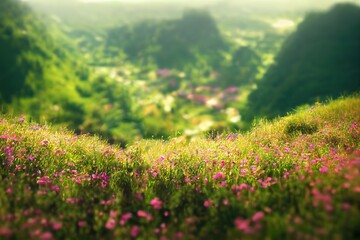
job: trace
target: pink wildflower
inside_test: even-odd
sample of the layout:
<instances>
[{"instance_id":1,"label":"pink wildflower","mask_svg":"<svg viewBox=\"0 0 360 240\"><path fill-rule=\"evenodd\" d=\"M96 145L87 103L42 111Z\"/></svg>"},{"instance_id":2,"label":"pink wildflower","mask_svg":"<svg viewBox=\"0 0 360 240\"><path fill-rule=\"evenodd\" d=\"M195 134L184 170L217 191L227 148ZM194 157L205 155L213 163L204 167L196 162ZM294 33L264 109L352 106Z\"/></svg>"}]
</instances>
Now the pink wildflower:
<instances>
[{"instance_id":1,"label":"pink wildflower","mask_svg":"<svg viewBox=\"0 0 360 240\"><path fill-rule=\"evenodd\" d=\"M213 179L217 180L218 179L225 179L225 175L221 172L216 173L214 176L213 174Z\"/></svg>"},{"instance_id":2,"label":"pink wildflower","mask_svg":"<svg viewBox=\"0 0 360 240\"><path fill-rule=\"evenodd\" d=\"M111 230L115 228L116 224L116 222L114 218L109 218L105 226L107 229Z\"/></svg>"},{"instance_id":3,"label":"pink wildflower","mask_svg":"<svg viewBox=\"0 0 360 240\"><path fill-rule=\"evenodd\" d=\"M110 214L109 214L111 218L116 218L118 214L118 212L114 210L110 210Z\"/></svg>"},{"instance_id":4,"label":"pink wildflower","mask_svg":"<svg viewBox=\"0 0 360 240\"><path fill-rule=\"evenodd\" d=\"M108 184L109 183L105 181L101 181L101 186L102 188L106 188Z\"/></svg>"},{"instance_id":5,"label":"pink wildflower","mask_svg":"<svg viewBox=\"0 0 360 240\"><path fill-rule=\"evenodd\" d=\"M100 204L103 205L111 205L112 204L112 200L110 199L108 200L101 200Z\"/></svg>"},{"instance_id":6,"label":"pink wildflower","mask_svg":"<svg viewBox=\"0 0 360 240\"><path fill-rule=\"evenodd\" d=\"M352 206L348 203L343 203L341 206L342 209L345 210L345 211L350 209L351 207Z\"/></svg>"},{"instance_id":7,"label":"pink wildflower","mask_svg":"<svg viewBox=\"0 0 360 240\"><path fill-rule=\"evenodd\" d=\"M66 201L67 202L71 204L75 204L76 203L75 199L71 198L67 198Z\"/></svg>"},{"instance_id":8,"label":"pink wildflower","mask_svg":"<svg viewBox=\"0 0 360 240\"><path fill-rule=\"evenodd\" d=\"M198 175L194 176L193 181L194 182L195 182L199 179L200 175L199 173Z\"/></svg>"},{"instance_id":9,"label":"pink wildflower","mask_svg":"<svg viewBox=\"0 0 360 240\"><path fill-rule=\"evenodd\" d=\"M323 167L320 167L319 171L322 173L327 173L329 169L325 166L321 166Z\"/></svg>"},{"instance_id":10,"label":"pink wildflower","mask_svg":"<svg viewBox=\"0 0 360 240\"><path fill-rule=\"evenodd\" d=\"M79 221L78 220L78 225L81 229L82 228L87 226L87 222L83 220Z\"/></svg>"},{"instance_id":11,"label":"pink wildflower","mask_svg":"<svg viewBox=\"0 0 360 240\"><path fill-rule=\"evenodd\" d=\"M35 229L37 230L32 231L30 235L30 236L35 237L35 236L39 236L41 233L40 229Z\"/></svg>"},{"instance_id":12,"label":"pink wildflower","mask_svg":"<svg viewBox=\"0 0 360 240\"><path fill-rule=\"evenodd\" d=\"M0 139L7 139L11 137L8 135L2 135L1 134Z\"/></svg>"},{"instance_id":13,"label":"pink wildflower","mask_svg":"<svg viewBox=\"0 0 360 240\"><path fill-rule=\"evenodd\" d=\"M243 183L242 184L241 183L239 187L241 191L243 189L248 189L249 186L247 184Z\"/></svg>"},{"instance_id":14,"label":"pink wildflower","mask_svg":"<svg viewBox=\"0 0 360 240\"><path fill-rule=\"evenodd\" d=\"M243 231L245 233L251 233L252 231L251 227L250 226L250 221L245 219L245 220L241 218L236 218L234 222L235 226L238 230Z\"/></svg>"},{"instance_id":15,"label":"pink wildflower","mask_svg":"<svg viewBox=\"0 0 360 240\"><path fill-rule=\"evenodd\" d=\"M156 198L152 199L150 203L152 207L156 210L158 210L162 208L162 202L159 198L155 197Z\"/></svg>"},{"instance_id":16,"label":"pink wildflower","mask_svg":"<svg viewBox=\"0 0 360 240\"><path fill-rule=\"evenodd\" d=\"M133 226L131 229L131 237L136 238L139 234L140 230L139 226Z\"/></svg>"},{"instance_id":17,"label":"pink wildflower","mask_svg":"<svg viewBox=\"0 0 360 240\"><path fill-rule=\"evenodd\" d=\"M207 208L211 206L212 204L211 200L207 200L204 202L204 206Z\"/></svg>"},{"instance_id":18,"label":"pink wildflower","mask_svg":"<svg viewBox=\"0 0 360 240\"><path fill-rule=\"evenodd\" d=\"M152 219L152 215L142 210L138 210L137 215L140 217L144 218L148 221L151 221Z\"/></svg>"},{"instance_id":19,"label":"pink wildflower","mask_svg":"<svg viewBox=\"0 0 360 240\"><path fill-rule=\"evenodd\" d=\"M45 186L46 185L52 184L51 183L49 176L45 176L41 178L37 181L37 184Z\"/></svg>"},{"instance_id":20,"label":"pink wildflower","mask_svg":"<svg viewBox=\"0 0 360 240\"><path fill-rule=\"evenodd\" d=\"M43 140L40 142L40 145L44 145L43 146L48 144L49 142L49 140L45 140L47 139Z\"/></svg>"},{"instance_id":21,"label":"pink wildflower","mask_svg":"<svg viewBox=\"0 0 360 240\"><path fill-rule=\"evenodd\" d=\"M132 218L132 213L124 213L121 217L120 221L120 225L122 225L122 226L126 224L129 219Z\"/></svg>"},{"instance_id":22,"label":"pink wildflower","mask_svg":"<svg viewBox=\"0 0 360 240\"><path fill-rule=\"evenodd\" d=\"M62 228L63 224L60 222L52 222L52 229L54 230L58 230Z\"/></svg>"},{"instance_id":23,"label":"pink wildflower","mask_svg":"<svg viewBox=\"0 0 360 240\"><path fill-rule=\"evenodd\" d=\"M110 177L111 176L109 176L104 172L102 172L99 176L99 178L103 179L105 181L109 181Z\"/></svg>"},{"instance_id":24,"label":"pink wildflower","mask_svg":"<svg viewBox=\"0 0 360 240\"><path fill-rule=\"evenodd\" d=\"M252 221L257 222L261 220L264 216L264 213L260 211L256 213L255 213L252 218Z\"/></svg>"},{"instance_id":25,"label":"pink wildflower","mask_svg":"<svg viewBox=\"0 0 360 240\"><path fill-rule=\"evenodd\" d=\"M56 191L54 192L59 193L60 192L60 188L56 185L52 185L51 188L51 190Z\"/></svg>"},{"instance_id":26,"label":"pink wildflower","mask_svg":"<svg viewBox=\"0 0 360 240\"><path fill-rule=\"evenodd\" d=\"M54 239L53 234L50 232L46 232L42 234L39 236L39 239L41 240L49 240Z\"/></svg>"},{"instance_id":27,"label":"pink wildflower","mask_svg":"<svg viewBox=\"0 0 360 240\"><path fill-rule=\"evenodd\" d=\"M176 239L183 239L184 235L182 232L177 232L175 236L176 236Z\"/></svg>"},{"instance_id":28,"label":"pink wildflower","mask_svg":"<svg viewBox=\"0 0 360 240\"><path fill-rule=\"evenodd\" d=\"M9 237L13 234L13 231L8 228L4 227L0 228L0 236Z\"/></svg>"}]
</instances>

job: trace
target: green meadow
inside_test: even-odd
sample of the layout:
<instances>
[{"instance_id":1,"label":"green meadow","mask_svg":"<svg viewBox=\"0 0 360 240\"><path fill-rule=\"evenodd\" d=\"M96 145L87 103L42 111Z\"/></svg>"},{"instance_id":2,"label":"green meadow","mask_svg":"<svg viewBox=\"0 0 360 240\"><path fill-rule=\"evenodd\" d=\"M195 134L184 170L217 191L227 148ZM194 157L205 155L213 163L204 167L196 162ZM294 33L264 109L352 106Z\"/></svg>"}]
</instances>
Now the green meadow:
<instances>
[{"instance_id":1,"label":"green meadow","mask_svg":"<svg viewBox=\"0 0 360 240\"><path fill-rule=\"evenodd\" d=\"M77 135L70 131L28 121L24 116L7 118L2 116L0 128L0 154L2 162L0 172L0 217L1 223L0 236L11 239L132 239L278 239L354 239L359 235L360 207L360 154L359 145L360 97L357 95L323 104L317 104L273 121L262 121L248 133L232 133L219 135L215 138L201 137L191 140L181 137L164 140L141 140L125 149L110 145L94 136Z\"/></svg>"},{"instance_id":2,"label":"green meadow","mask_svg":"<svg viewBox=\"0 0 360 240\"><path fill-rule=\"evenodd\" d=\"M58 240L67 239L170 239L275 239L324 239L345 240L358 239L360 235L360 10L359 0L320 0L314 1L292 0L197 0L0 0L0 239Z\"/></svg>"}]
</instances>

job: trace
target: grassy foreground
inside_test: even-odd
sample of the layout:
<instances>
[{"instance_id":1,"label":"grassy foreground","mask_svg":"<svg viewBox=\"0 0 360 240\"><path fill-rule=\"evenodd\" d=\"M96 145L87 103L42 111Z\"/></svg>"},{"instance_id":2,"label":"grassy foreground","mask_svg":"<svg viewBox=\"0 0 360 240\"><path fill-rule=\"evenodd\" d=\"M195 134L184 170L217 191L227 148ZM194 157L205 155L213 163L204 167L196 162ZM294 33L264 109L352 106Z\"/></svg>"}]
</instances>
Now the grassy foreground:
<instances>
[{"instance_id":1,"label":"grassy foreground","mask_svg":"<svg viewBox=\"0 0 360 240\"><path fill-rule=\"evenodd\" d=\"M334 101L324 106L320 104L273 122L263 122L248 134L231 134L214 139L199 139L189 142L185 139L178 138L167 141L141 141L124 150L107 144L94 137L74 134L65 130L58 130L28 122L22 117L15 119L0 118L0 239L208 239L354 239L360 235L360 126L360 97L356 96Z\"/></svg>"}]
</instances>

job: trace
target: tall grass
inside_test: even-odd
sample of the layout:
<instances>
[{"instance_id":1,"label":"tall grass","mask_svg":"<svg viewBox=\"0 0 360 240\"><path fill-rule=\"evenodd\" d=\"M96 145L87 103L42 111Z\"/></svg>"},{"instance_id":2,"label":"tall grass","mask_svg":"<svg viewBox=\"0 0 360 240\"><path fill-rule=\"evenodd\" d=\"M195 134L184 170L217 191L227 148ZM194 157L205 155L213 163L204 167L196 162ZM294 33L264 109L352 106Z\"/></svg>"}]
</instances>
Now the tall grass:
<instances>
[{"instance_id":1,"label":"tall grass","mask_svg":"<svg viewBox=\"0 0 360 240\"><path fill-rule=\"evenodd\" d=\"M27 121L23 118L1 118L0 130L0 237L11 239L129 239L133 238L146 239L320 239L328 238L353 239L360 235L360 150L359 145L360 97L354 96L330 102L327 106L319 104L272 122L263 122L246 134L235 133L213 139L202 138L190 140L180 137L166 141L142 140L125 149L107 145L98 138L84 135L76 135L64 129L55 129Z\"/></svg>"}]
</instances>

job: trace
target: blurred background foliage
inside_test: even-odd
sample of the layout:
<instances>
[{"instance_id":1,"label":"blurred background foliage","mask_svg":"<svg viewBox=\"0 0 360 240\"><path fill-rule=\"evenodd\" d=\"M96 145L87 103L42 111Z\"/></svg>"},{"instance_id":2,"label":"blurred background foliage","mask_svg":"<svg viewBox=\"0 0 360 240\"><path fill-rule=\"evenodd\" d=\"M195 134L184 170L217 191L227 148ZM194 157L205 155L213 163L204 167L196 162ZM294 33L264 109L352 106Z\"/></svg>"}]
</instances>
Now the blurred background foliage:
<instances>
[{"instance_id":1,"label":"blurred background foliage","mask_svg":"<svg viewBox=\"0 0 360 240\"><path fill-rule=\"evenodd\" d=\"M56 125L65 125L77 132L89 132L101 135L112 143L118 143L124 146L138 138L166 138L179 135L196 136L202 133L216 134L225 131L247 130L254 118L261 117L273 118L285 114L298 106L358 91L360 87L360 7L352 3L329 6L335 1L323 1L310 7L297 1L291 6L286 4L278 5L256 4L245 1L210 1L146 4L114 3L87 3L76 1L33 1L0 0L0 104L3 113L24 114L37 121L46 121Z\"/></svg>"}]
</instances>

